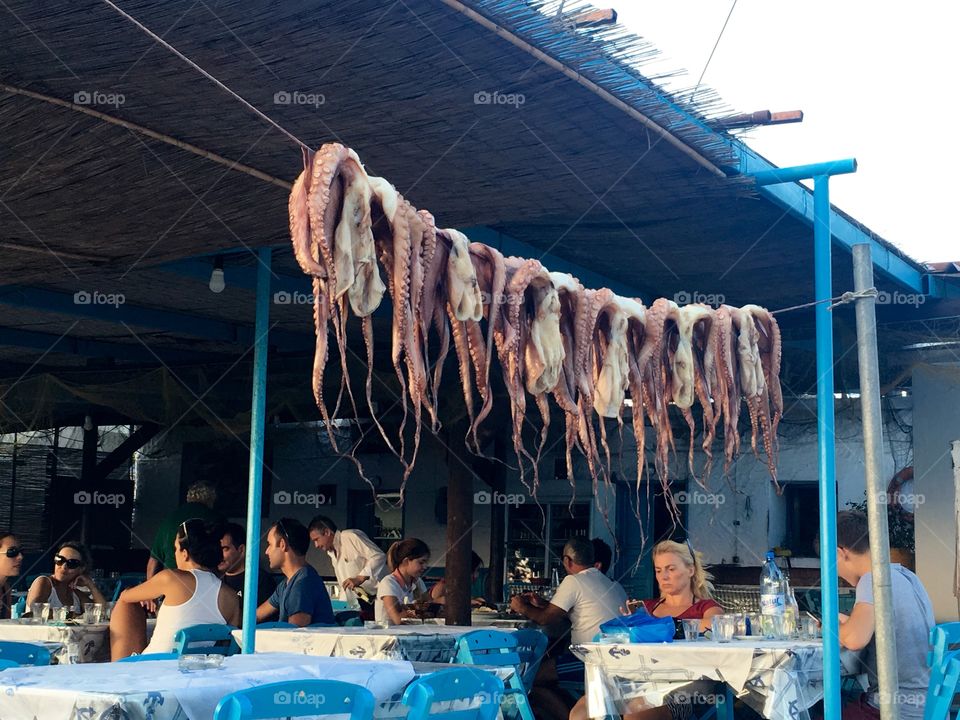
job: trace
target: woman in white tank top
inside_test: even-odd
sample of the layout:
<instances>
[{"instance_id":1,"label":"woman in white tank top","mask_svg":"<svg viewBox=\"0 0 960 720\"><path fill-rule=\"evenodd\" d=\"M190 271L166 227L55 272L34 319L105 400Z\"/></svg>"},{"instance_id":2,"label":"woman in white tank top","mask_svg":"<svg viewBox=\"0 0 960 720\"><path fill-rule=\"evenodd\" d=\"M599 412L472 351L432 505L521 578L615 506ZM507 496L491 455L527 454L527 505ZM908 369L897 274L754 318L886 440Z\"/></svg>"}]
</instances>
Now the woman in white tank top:
<instances>
[{"instance_id":1,"label":"woman in white tank top","mask_svg":"<svg viewBox=\"0 0 960 720\"><path fill-rule=\"evenodd\" d=\"M92 564L89 552L84 545L74 541L69 541L61 544L54 558L54 571L50 576L42 575L35 579L27 593L26 606L29 610L34 603L49 603L52 609L66 606L75 614L82 614L84 602L107 603L106 599L88 574Z\"/></svg>"},{"instance_id":2,"label":"woman in white tank top","mask_svg":"<svg viewBox=\"0 0 960 720\"><path fill-rule=\"evenodd\" d=\"M162 570L144 583L122 592L111 617L111 653L113 661L137 653L171 652L174 648L174 638L179 629L198 624L224 624L240 626L240 606L236 593L222 584L214 571L222 556L220 541L224 533L221 524L192 519L182 524L176 534L175 545L177 570ZM146 641L146 614L142 605L149 605L162 595L163 601L149 646Z\"/></svg>"}]
</instances>

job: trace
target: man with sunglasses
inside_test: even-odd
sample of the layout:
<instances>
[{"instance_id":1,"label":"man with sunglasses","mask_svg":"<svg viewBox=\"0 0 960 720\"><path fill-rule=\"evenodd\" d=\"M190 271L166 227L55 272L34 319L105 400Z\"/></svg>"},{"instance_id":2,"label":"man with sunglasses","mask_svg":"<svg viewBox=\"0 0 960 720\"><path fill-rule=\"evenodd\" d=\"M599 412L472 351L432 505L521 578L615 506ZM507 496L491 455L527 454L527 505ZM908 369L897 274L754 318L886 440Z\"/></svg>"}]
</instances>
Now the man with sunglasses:
<instances>
[{"instance_id":1,"label":"man with sunglasses","mask_svg":"<svg viewBox=\"0 0 960 720\"><path fill-rule=\"evenodd\" d=\"M281 518L269 529L265 551L271 572L283 572L284 577L271 597L257 608L256 617L258 623L275 618L282 622L288 622L301 627L316 624L335 624L331 601L323 580L313 567L305 561L310 542L307 528L297 520L289 518Z\"/></svg>"},{"instance_id":2,"label":"man with sunglasses","mask_svg":"<svg viewBox=\"0 0 960 720\"><path fill-rule=\"evenodd\" d=\"M0 531L0 619L9 619L11 610L11 589L8 583L9 579L19 576L23 559L23 553L16 538L13 534Z\"/></svg>"}]
</instances>

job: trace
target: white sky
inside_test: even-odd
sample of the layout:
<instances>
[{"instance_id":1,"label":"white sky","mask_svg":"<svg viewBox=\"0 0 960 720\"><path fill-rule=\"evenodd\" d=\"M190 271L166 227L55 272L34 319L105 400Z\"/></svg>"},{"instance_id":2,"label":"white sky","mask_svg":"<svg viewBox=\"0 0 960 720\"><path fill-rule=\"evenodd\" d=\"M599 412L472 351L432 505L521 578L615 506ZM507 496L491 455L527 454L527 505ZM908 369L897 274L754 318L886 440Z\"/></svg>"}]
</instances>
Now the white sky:
<instances>
[{"instance_id":1,"label":"white sky","mask_svg":"<svg viewBox=\"0 0 960 720\"><path fill-rule=\"evenodd\" d=\"M921 0L908 4L886 0L739 0L703 80L736 112L804 110L803 123L757 128L743 140L780 167L854 157L860 162L857 173L831 179L831 201L919 261L960 260L960 238L952 214L960 199L955 189L960 182L950 171L960 160L955 132L957 121L957 74L960 69L960 5L952 0ZM671 80L671 90L693 87L704 67L734 0L592 0L595 6L616 8L621 23L651 42L664 53L657 70L686 69L689 75Z\"/></svg>"}]
</instances>

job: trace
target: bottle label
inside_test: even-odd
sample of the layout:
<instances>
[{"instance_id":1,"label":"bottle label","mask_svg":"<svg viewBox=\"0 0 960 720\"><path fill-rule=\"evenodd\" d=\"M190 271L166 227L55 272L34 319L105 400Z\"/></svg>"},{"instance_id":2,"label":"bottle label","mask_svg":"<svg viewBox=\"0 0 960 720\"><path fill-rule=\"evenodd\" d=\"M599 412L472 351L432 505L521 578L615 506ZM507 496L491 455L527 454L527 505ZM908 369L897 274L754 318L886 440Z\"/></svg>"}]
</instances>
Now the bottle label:
<instances>
[{"instance_id":1,"label":"bottle label","mask_svg":"<svg viewBox=\"0 0 960 720\"><path fill-rule=\"evenodd\" d=\"M785 600L784 596L776 593L761 594L760 605L761 613L771 615L780 615L784 614L785 606Z\"/></svg>"}]
</instances>

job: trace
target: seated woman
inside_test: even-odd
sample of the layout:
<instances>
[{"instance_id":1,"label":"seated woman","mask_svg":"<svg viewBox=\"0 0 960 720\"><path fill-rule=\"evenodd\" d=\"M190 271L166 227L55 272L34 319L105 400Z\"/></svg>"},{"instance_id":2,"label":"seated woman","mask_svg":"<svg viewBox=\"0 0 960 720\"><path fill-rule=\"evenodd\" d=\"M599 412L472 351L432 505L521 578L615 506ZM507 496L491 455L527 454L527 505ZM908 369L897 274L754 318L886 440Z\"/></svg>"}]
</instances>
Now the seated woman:
<instances>
[{"instance_id":1,"label":"seated woman","mask_svg":"<svg viewBox=\"0 0 960 720\"><path fill-rule=\"evenodd\" d=\"M177 569L164 569L145 582L122 592L112 614L110 627L112 660L116 660L137 653L170 652L174 650L174 637L179 630L196 624L226 624L239 626L241 617L239 600L235 592L220 581L216 573L222 554L220 541L224 533L222 524L192 519L181 524L176 533L174 544ZM147 643L145 605L153 605L158 597L163 597L152 639Z\"/></svg>"},{"instance_id":2,"label":"seated woman","mask_svg":"<svg viewBox=\"0 0 960 720\"><path fill-rule=\"evenodd\" d=\"M375 606L375 619L379 622L386 622L390 625L401 625L404 617L416 617L415 610L411 606L423 597L428 597L425 586L421 578L428 568L430 553L428 546L422 540L411 538L393 543L387 553L387 563L391 573L384 577L378 584Z\"/></svg>"},{"instance_id":3,"label":"seated woman","mask_svg":"<svg viewBox=\"0 0 960 720\"><path fill-rule=\"evenodd\" d=\"M430 590L430 598L433 603L445 604L446 594L446 585L445 578L441 578ZM471 582L476 582L480 569L483 565L483 560L476 552L472 552L471 565ZM487 601L483 598L472 598L471 603L473 607L480 607L486 605Z\"/></svg>"},{"instance_id":4,"label":"seated woman","mask_svg":"<svg viewBox=\"0 0 960 720\"><path fill-rule=\"evenodd\" d=\"M20 571L23 560L23 553L16 536L11 533L0 531L0 619L9 619L11 615L12 601L12 594L9 580L20 575Z\"/></svg>"},{"instance_id":5,"label":"seated woman","mask_svg":"<svg viewBox=\"0 0 960 720\"><path fill-rule=\"evenodd\" d=\"M690 545L667 540L657 544L652 551L655 573L661 597L642 601L643 608L655 617L671 617L676 620L689 619L700 619L701 632L711 627L711 617L723 613L723 609L712 597L712 577L704 566L701 553L693 551ZM668 694L665 706L651 707L641 700L632 701L625 710L622 720L668 720L691 717L692 705L688 702L676 701ZM587 720L586 697L580 699L570 713L569 720ZM629 607L636 607L642 603L630 602ZM689 696L689 688L683 691Z\"/></svg>"},{"instance_id":6,"label":"seated woman","mask_svg":"<svg viewBox=\"0 0 960 720\"><path fill-rule=\"evenodd\" d=\"M84 603L106 603L107 600L88 574L92 564L89 552L83 544L75 541L69 541L61 544L54 557L54 569L52 574L37 577L28 590L25 607L31 608L33 603L49 603L52 610L66 606L74 615L82 613Z\"/></svg>"}]
</instances>

